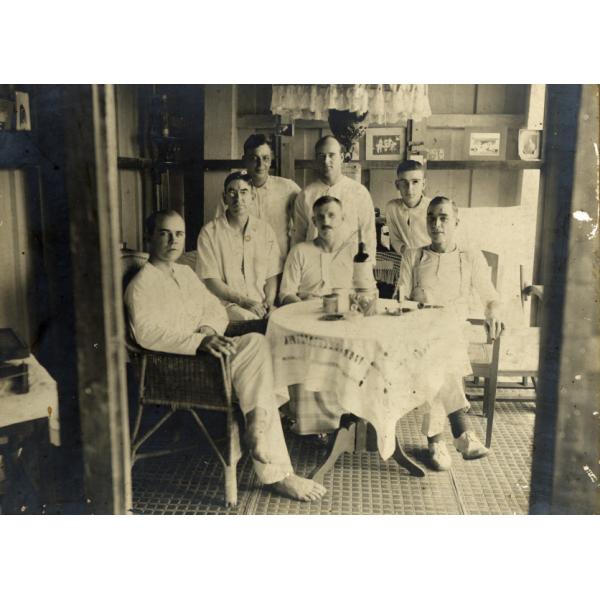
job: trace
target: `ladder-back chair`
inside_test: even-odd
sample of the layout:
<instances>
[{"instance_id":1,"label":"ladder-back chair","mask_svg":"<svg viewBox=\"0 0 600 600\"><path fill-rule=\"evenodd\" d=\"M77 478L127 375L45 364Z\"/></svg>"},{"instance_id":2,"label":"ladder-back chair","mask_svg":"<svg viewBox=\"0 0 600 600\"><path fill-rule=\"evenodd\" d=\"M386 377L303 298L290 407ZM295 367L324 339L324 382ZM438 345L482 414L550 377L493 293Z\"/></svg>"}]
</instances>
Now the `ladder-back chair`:
<instances>
[{"instance_id":1,"label":"ladder-back chair","mask_svg":"<svg viewBox=\"0 0 600 600\"><path fill-rule=\"evenodd\" d=\"M512 377L531 378L535 389L538 370L540 328L536 327L520 327L518 328L506 328L499 337L492 342L470 344L469 353L474 376L484 378L484 397L483 401L484 413L487 417L486 432L486 447L491 446L498 382L498 377ZM500 276L500 261L499 256L489 252L483 252L492 272L492 281L497 288ZM523 269L521 266L521 296L522 300L532 292L524 287L523 276ZM468 319L473 325L483 325L483 320Z\"/></svg>"}]
</instances>

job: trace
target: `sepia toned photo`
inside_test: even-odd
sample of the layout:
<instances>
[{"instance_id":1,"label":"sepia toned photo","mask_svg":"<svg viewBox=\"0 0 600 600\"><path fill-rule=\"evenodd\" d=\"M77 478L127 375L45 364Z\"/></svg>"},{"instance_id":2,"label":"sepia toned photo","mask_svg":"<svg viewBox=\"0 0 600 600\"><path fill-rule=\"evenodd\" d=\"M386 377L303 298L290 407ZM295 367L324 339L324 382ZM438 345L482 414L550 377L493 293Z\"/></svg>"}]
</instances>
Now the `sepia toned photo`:
<instances>
[{"instance_id":1,"label":"sepia toned photo","mask_svg":"<svg viewBox=\"0 0 600 600\"><path fill-rule=\"evenodd\" d=\"M599 340L598 287L598 89L597 85L489 84L118 84L1 84L0 93L0 524L5 515L475 515L598 514L598 427Z\"/></svg>"}]
</instances>

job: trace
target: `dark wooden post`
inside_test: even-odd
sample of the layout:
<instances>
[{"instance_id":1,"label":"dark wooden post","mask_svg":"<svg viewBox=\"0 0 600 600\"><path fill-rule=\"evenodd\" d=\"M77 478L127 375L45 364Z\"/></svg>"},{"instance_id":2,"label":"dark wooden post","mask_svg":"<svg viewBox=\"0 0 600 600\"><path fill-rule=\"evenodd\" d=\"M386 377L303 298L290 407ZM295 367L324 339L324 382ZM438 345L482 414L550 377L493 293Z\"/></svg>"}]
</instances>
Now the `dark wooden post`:
<instances>
[{"instance_id":1,"label":"dark wooden post","mask_svg":"<svg viewBox=\"0 0 600 600\"><path fill-rule=\"evenodd\" d=\"M116 129L116 122L113 87L109 85L68 86L65 93L67 190L70 209L70 240L73 270L78 381L86 500L90 513L123 514L131 507L131 491L125 358L119 247Z\"/></svg>"},{"instance_id":2,"label":"dark wooden post","mask_svg":"<svg viewBox=\"0 0 600 600\"><path fill-rule=\"evenodd\" d=\"M530 512L537 514L596 514L600 508L600 361L600 320L598 278L599 239L598 226L598 149L599 137L598 86L552 85L548 87L545 155L541 261L544 287L539 396L536 415Z\"/></svg>"}]
</instances>

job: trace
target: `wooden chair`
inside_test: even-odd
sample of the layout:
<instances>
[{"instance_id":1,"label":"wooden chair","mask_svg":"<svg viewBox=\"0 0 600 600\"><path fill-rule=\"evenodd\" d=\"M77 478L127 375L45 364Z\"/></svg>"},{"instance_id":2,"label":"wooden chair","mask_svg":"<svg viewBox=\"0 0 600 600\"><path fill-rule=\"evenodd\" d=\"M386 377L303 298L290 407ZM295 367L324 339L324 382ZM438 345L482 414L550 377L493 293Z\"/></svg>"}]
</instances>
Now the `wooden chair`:
<instances>
[{"instance_id":1,"label":"wooden chair","mask_svg":"<svg viewBox=\"0 0 600 600\"><path fill-rule=\"evenodd\" d=\"M237 505L237 484L236 467L241 454L239 419L240 414L235 403L235 395L232 384L231 366L228 358L216 358L208 354L196 356L179 355L150 351L142 348L129 338L127 342L128 354L137 379L137 412L131 442L131 462L133 467L137 460L167 454L175 450L140 453L140 447L158 431L177 410L190 413L223 466L225 478L225 504L231 507ZM224 414L226 419L225 450L221 450L216 439L210 434L198 411L210 411ZM123 290L146 261L148 254L129 251L122 255ZM147 405L164 407L168 410L158 421L145 432L140 431L144 409Z\"/></svg>"},{"instance_id":2,"label":"wooden chair","mask_svg":"<svg viewBox=\"0 0 600 600\"><path fill-rule=\"evenodd\" d=\"M507 328L495 341L470 345L469 352L474 376L484 378L484 414L487 418L486 435L486 447L491 446L496 399L499 377L512 377L531 378L535 389L538 370L540 327L523 327L521 328ZM492 269L492 280L494 283L494 269L498 277L499 256L487 252L483 252ZM528 288L534 286L524 286L523 277L523 267L521 267L521 288L522 300L532 293ZM483 325L483 321L469 319L472 324Z\"/></svg>"}]
</instances>

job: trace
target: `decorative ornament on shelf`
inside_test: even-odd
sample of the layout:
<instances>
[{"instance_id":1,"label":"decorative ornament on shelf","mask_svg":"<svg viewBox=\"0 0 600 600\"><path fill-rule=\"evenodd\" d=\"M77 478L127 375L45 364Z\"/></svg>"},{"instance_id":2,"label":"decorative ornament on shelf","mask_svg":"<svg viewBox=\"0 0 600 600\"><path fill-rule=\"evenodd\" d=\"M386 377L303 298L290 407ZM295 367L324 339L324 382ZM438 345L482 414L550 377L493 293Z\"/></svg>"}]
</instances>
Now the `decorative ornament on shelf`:
<instances>
[{"instance_id":1,"label":"decorative ornament on shelf","mask_svg":"<svg viewBox=\"0 0 600 600\"><path fill-rule=\"evenodd\" d=\"M368 123L367 119L368 113L359 114L346 110L340 110L330 109L328 120L331 131L336 138L343 146L344 162L348 162L352 160L358 160L358 156L353 156L355 149L358 154L357 142L365 135Z\"/></svg>"}]
</instances>

